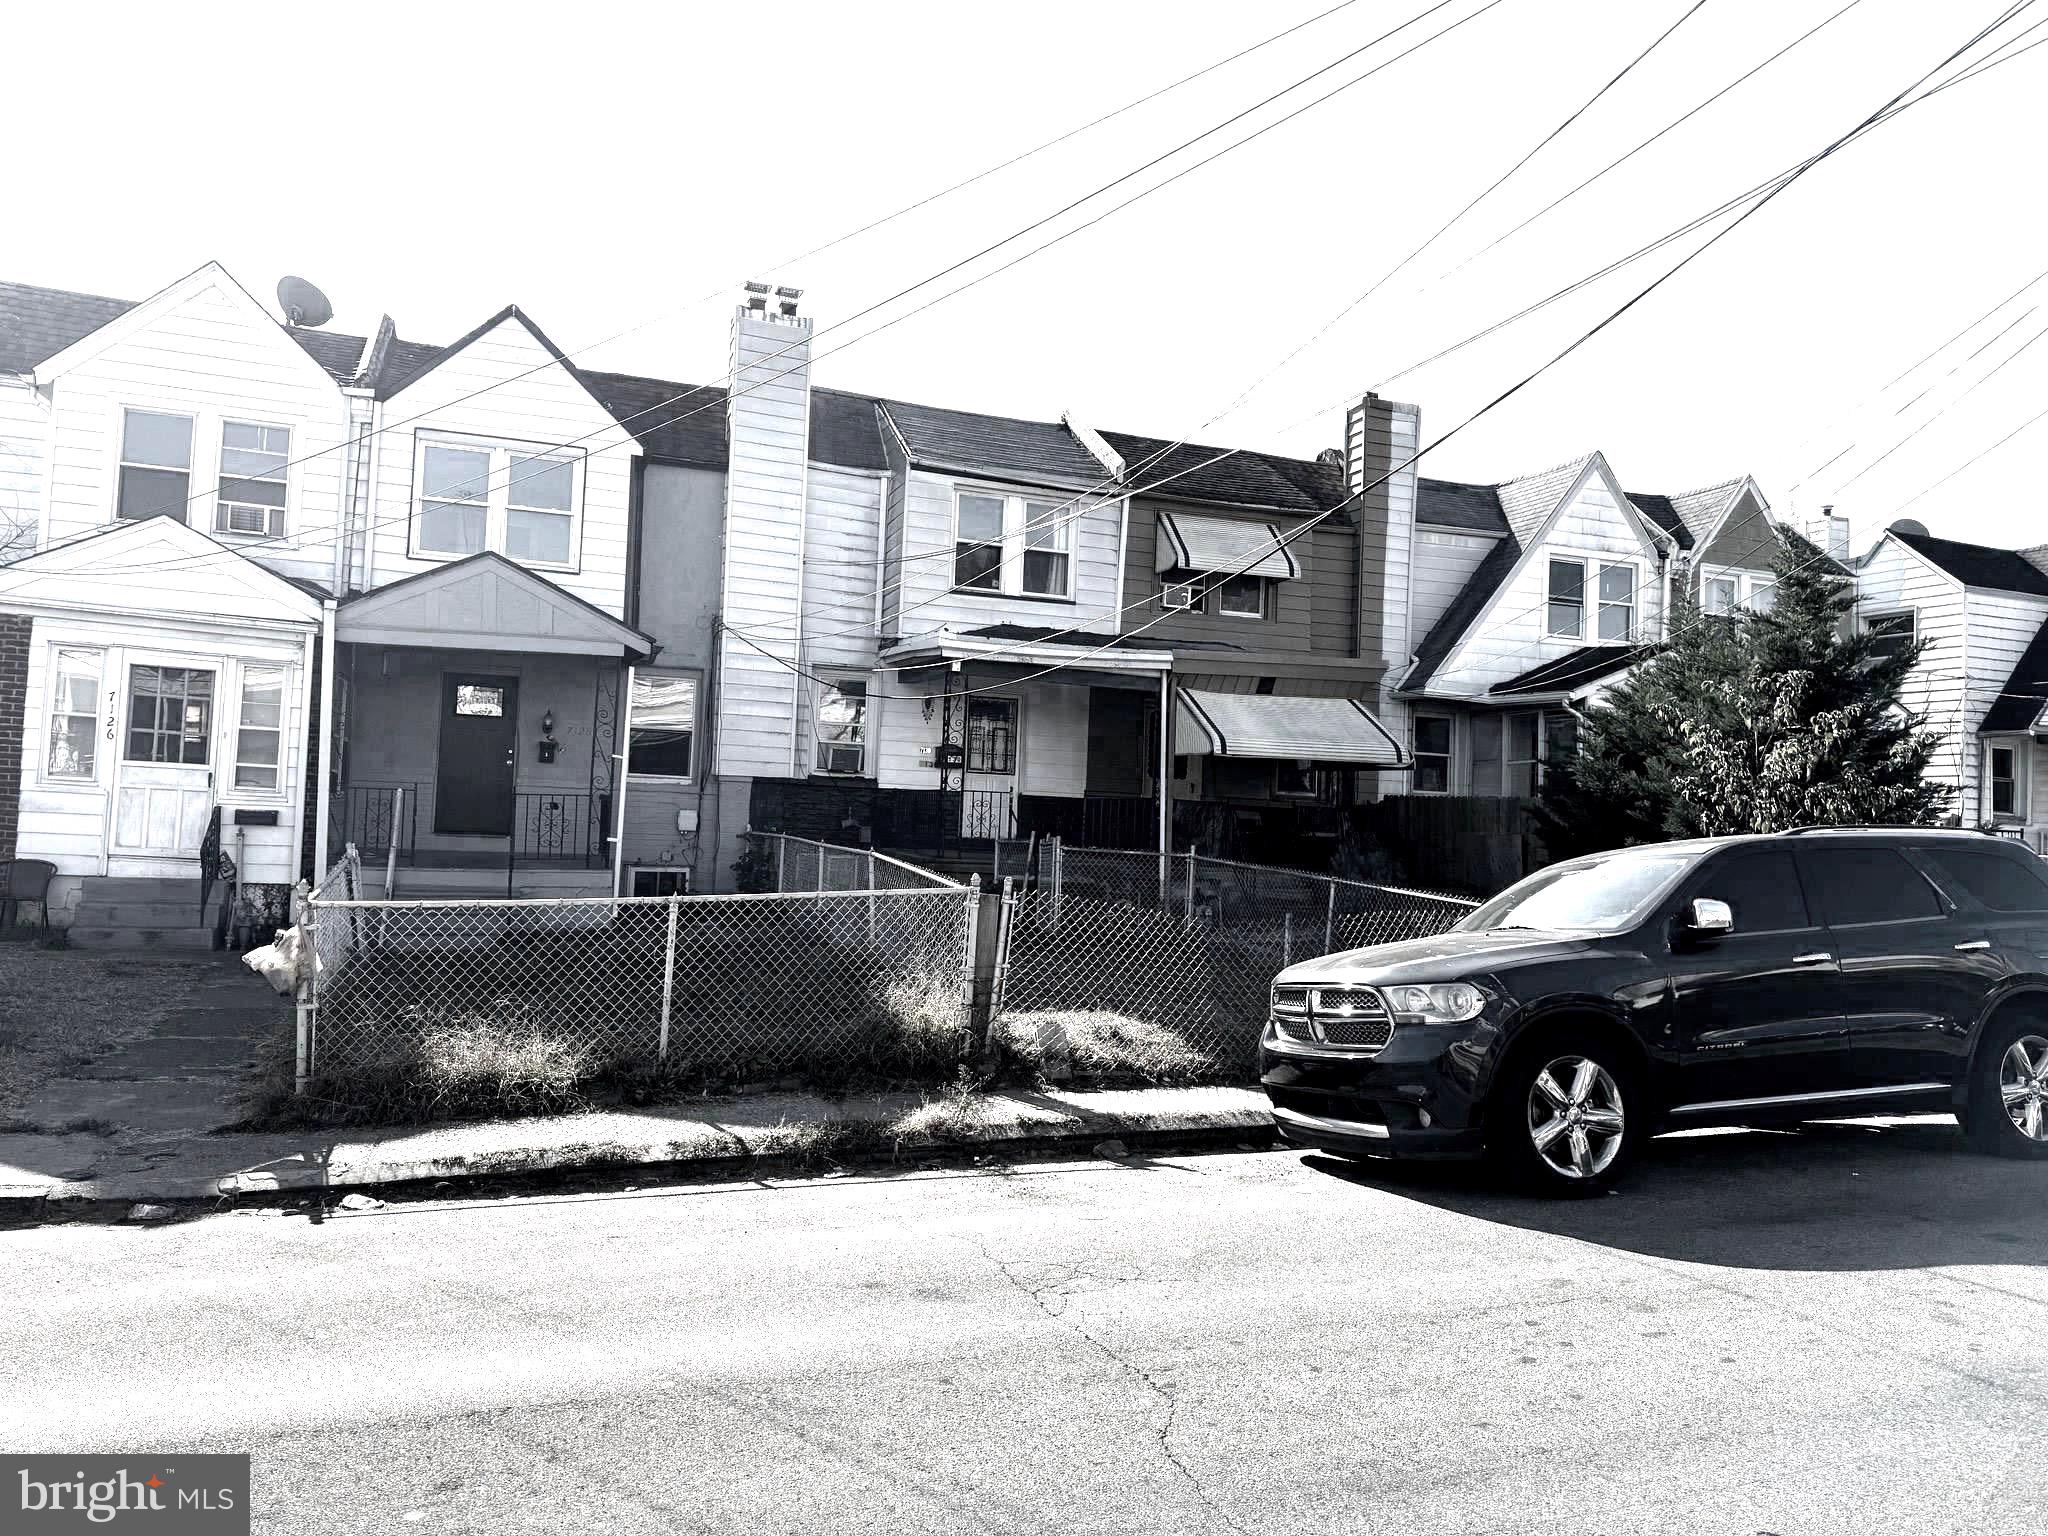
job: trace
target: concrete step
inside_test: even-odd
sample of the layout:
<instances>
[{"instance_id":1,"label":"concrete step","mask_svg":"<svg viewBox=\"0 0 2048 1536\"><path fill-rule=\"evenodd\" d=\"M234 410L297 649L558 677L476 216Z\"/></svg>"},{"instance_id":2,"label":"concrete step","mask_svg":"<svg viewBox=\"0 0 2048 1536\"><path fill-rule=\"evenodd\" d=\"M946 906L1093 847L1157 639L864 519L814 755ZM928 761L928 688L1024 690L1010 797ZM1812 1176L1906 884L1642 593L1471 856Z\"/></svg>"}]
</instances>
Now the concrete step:
<instances>
[{"instance_id":1,"label":"concrete step","mask_svg":"<svg viewBox=\"0 0 2048 1536\"><path fill-rule=\"evenodd\" d=\"M212 928L188 926L135 927L121 926L107 927L74 922L67 932L69 943L76 947L94 949L139 949L182 952L212 951Z\"/></svg>"},{"instance_id":2,"label":"concrete step","mask_svg":"<svg viewBox=\"0 0 2048 1536\"><path fill-rule=\"evenodd\" d=\"M185 896L196 900L199 881L196 876L183 878L90 876L82 884L88 898L95 895L110 899L172 900Z\"/></svg>"},{"instance_id":3,"label":"concrete step","mask_svg":"<svg viewBox=\"0 0 2048 1536\"><path fill-rule=\"evenodd\" d=\"M88 900L80 902L73 921L93 927L116 927L173 928L196 925L202 922L197 895L193 891L185 899L173 902L146 900L108 902ZM210 927L212 914L218 910L220 896L217 890L209 901L205 922Z\"/></svg>"}]
</instances>

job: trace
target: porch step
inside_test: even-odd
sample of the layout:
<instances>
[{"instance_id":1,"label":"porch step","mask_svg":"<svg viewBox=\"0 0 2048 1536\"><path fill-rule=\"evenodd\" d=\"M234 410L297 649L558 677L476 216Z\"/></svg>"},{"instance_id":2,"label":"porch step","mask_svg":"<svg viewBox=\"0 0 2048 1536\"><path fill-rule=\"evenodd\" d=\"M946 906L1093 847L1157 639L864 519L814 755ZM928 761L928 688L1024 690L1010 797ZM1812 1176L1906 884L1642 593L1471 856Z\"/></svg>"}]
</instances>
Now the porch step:
<instances>
[{"instance_id":1,"label":"porch step","mask_svg":"<svg viewBox=\"0 0 2048 1536\"><path fill-rule=\"evenodd\" d=\"M108 901L82 900L74 920L98 927L177 928L197 924L201 921L196 888L175 901L143 899ZM222 897L217 887L210 895L208 906L208 924Z\"/></svg>"},{"instance_id":2,"label":"porch step","mask_svg":"<svg viewBox=\"0 0 2048 1536\"><path fill-rule=\"evenodd\" d=\"M203 927L156 927L124 926L110 927L74 922L67 931L68 942L77 947L92 949L141 949L176 952L212 952L212 929Z\"/></svg>"}]
</instances>

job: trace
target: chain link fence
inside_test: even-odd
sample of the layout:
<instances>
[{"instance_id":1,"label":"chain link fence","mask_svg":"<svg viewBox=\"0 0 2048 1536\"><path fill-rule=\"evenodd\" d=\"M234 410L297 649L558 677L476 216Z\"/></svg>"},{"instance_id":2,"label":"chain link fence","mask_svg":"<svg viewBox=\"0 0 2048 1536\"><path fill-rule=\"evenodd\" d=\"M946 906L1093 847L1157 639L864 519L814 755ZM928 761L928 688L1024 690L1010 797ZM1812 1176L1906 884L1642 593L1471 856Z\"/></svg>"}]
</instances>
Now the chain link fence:
<instances>
[{"instance_id":1,"label":"chain link fence","mask_svg":"<svg viewBox=\"0 0 2048 1536\"><path fill-rule=\"evenodd\" d=\"M851 848L780 833L750 832L742 834L758 851L768 873L768 889L782 893L883 890L966 889L956 880L871 849Z\"/></svg>"},{"instance_id":2,"label":"chain link fence","mask_svg":"<svg viewBox=\"0 0 2048 1536\"><path fill-rule=\"evenodd\" d=\"M1290 963L1337 951L1445 932L1478 904L1467 899L1195 856L1065 848L1056 839L1036 888L1006 881L996 978L996 1029L1028 1056L1086 1049L1086 1040L1112 1035L1125 1055L1163 1075L1234 1077L1252 1070L1272 977Z\"/></svg>"},{"instance_id":3,"label":"chain link fence","mask_svg":"<svg viewBox=\"0 0 2048 1536\"><path fill-rule=\"evenodd\" d=\"M978 891L855 849L787 840L777 853L785 890L741 895L525 900L374 901L359 899L360 875L344 861L301 906L301 921L318 961L305 988L302 1075L370 1070L451 1036L558 1042L597 1062L771 1077L789 1072L922 1069L956 1060L968 1049Z\"/></svg>"}]
</instances>

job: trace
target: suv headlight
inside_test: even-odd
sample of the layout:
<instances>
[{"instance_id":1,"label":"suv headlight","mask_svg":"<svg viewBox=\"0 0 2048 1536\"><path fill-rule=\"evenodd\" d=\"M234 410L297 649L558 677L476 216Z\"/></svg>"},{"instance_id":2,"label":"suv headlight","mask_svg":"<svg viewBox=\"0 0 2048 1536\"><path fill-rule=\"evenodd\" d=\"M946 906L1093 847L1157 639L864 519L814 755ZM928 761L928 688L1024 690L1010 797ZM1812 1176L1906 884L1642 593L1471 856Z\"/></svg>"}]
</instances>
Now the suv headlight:
<instances>
[{"instance_id":1,"label":"suv headlight","mask_svg":"<svg viewBox=\"0 0 2048 1536\"><path fill-rule=\"evenodd\" d=\"M1475 985L1463 981L1444 984L1391 986L1382 989L1398 1021L1431 1024L1452 1024L1465 1022L1477 1017L1485 1005L1486 995Z\"/></svg>"}]
</instances>

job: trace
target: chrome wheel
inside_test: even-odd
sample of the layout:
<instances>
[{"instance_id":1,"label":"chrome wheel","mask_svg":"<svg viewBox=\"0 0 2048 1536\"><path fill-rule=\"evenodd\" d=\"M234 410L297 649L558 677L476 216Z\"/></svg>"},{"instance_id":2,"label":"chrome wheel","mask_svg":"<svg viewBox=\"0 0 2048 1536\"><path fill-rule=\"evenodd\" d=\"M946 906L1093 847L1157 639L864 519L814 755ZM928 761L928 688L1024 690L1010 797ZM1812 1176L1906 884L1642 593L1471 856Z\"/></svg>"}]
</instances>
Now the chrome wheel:
<instances>
[{"instance_id":1,"label":"chrome wheel","mask_svg":"<svg viewBox=\"0 0 2048 1536\"><path fill-rule=\"evenodd\" d=\"M1609 1168L1623 1147L1625 1123L1622 1097L1616 1079L1599 1063L1585 1056L1567 1055L1553 1059L1536 1075L1529 1093L1527 1108L1528 1133L1538 1155L1552 1171L1568 1179L1589 1179ZM2044 1062L2048 1062L2048 1042L2043 1042Z\"/></svg>"},{"instance_id":2,"label":"chrome wheel","mask_svg":"<svg viewBox=\"0 0 2048 1536\"><path fill-rule=\"evenodd\" d=\"M2002 1104L2014 1127L2032 1142L2048 1142L2048 1038L2028 1033L2014 1041L2007 1049L2001 1061L1999 1086Z\"/></svg>"}]
</instances>

